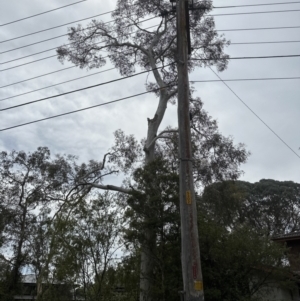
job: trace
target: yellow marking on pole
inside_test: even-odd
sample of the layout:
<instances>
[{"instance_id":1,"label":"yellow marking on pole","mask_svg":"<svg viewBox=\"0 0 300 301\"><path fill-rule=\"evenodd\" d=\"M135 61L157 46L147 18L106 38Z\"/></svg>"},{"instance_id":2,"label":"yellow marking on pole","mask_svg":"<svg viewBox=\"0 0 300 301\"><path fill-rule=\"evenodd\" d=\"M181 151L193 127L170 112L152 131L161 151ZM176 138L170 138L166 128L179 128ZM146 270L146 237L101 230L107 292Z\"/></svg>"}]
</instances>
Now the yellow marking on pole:
<instances>
[{"instance_id":1,"label":"yellow marking on pole","mask_svg":"<svg viewBox=\"0 0 300 301\"><path fill-rule=\"evenodd\" d=\"M203 283L200 281L195 281L194 283L194 287L196 291L203 291Z\"/></svg>"},{"instance_id":2,"label":"yellow marking on pole","mask_svg":"<svg viewBox=\"0 0 300 301\"><path fill-rule=\"evenodd\" d=\"M192 202L191 191L187 190L189 191L186 191L186 202L188 205L192 204Z\"/></svg>"}]
</instances>

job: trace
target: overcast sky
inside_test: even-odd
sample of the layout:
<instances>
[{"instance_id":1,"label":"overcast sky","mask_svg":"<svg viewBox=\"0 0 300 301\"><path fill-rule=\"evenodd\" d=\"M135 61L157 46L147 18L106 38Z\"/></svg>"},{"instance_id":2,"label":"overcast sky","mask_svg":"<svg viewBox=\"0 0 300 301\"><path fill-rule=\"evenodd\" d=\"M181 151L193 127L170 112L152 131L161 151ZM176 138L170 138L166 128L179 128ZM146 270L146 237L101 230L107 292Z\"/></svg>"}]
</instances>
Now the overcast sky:
<instances>
[{"instance_id":1,"label":"overcast sky","mask_svg":"<svg viewBox=\"0 0 300 301\"><path fill-rule=\"evenodd\" d=\"M0 133L0 151L20 150L33 151L39 146L48 146L53 153L64 153L78 155L81 162L92 159L101 160L102 156L113 143L113 132L120 128L128 134L135 134L138 139L145 137L147 126L147 117L153 117L157 103L153 95L145 95L118 103L6 131ZM212 83L195 83L196 95L202 98L205 108L211 116L218 120L220 131L226 136L232 136L235 142L245 143L248 150L252 153L247 163L242 168L245 172L243 180L254 182L264 178L300 182L300 159L290 150L251 112L241 102L221 81ZM299 102L300 88L299 79L293 80L231 82L227 83L243 101L266 123L300 156L300 106ZM12 110L0 112L0 129L127 96L145 91L146 74L134 78ZM231 29L277 27L300 26L300 3L290 4L285 0L214 0L214 7L223 6L284 2L284 5L214 9L213 14L221 14L241 12L296 10L291 12L226 16L215 16L217 30ZM40 30L100 14L114 9L115 1L89 0L82 3L15 23L0 27L0 42ZM230 61L228 70L219 74L223 79L284 77L300 77L300 57L288 58L245 60L234 60ZM77 1L63 0L42 1L34 0L1 0L0 23L2 24L72 3ZM8 100L0 101L1 108L69 91L120 77L118 71L114 70ZM74 68L0 89L0 99L37 89L93 73L100 70L83 70ZM55 57L1 72L0 87L71 66L70 64L61 65ZM229 46L226 51L231 57L250 56L266 56L300 54L300 42L288 43L233 45ZM246 31L225 31L225 36L233 43L279 41L300 41L300 28L292 29ZM54 50L9 63L4 62L68 43L66 36L1 54L1 70L56 54ZM67 33L67 26L66 26L0 44L0 53ZM161 129L168 125L177 126L177 107L169 105ZM198 69L190 76L190 80L213 80L217 79L210 69ZM98 17L105 21L110 20L110 14ZM108 63L102 70L110 68Z\"/></svg>"}]
</instances>

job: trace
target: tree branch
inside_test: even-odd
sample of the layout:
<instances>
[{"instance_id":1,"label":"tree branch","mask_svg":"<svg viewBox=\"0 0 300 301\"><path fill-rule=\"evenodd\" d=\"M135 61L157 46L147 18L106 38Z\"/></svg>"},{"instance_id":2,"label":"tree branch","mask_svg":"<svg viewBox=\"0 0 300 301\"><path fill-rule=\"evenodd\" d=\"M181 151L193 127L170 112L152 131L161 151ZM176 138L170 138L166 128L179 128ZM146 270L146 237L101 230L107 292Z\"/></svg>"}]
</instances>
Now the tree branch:
<instances>
[{"instance_id":1,"label":"tree branch","mask_svg":"<svg viewBox=\"0 0 300 301\"><path fill-rule=\"evenodd\" d=\"M168 94L168 99L172 98L174 95L178 93L178 89L175 89L172 93Z\"/></svg>"},{"instance_id":2,"label":"tree branch","mask_svg":"<svg viewBox=\"0 0 300 301\"><path fill-rule=\"evenodd\" d=\"M177 37L175 35L171 40L167 46L158 56L158 57L162 57L165 53L170 47Z\"/></svg>"},{"instance_id":3,"label":"tree branch","mask_svg":"<svg viewBox=\"0 0 300 301\"><path fill-rule=\"evenodd\" d=\"M163 134L170 133L178 133L178 130L166 130L164 131L163 131L150 142L149 145L144 147L144 151L148 151L151 147L156 141L156 140L161 139L171 139L172 137L167 136L163 136Z\"/></svg>"},{"instance_id":4,"label":"tree branch","mask_svg":"<svg viewBox=\"0 0 300 301\"><path fill-rule=\"evenodd\" d=\"M137 24L141 22L136 22L136 21L130 18L128 19L131 21L132 21L134 26L135 26L140 30L148 34L154 34L154 32L151 32L144 29L139 26L139 25Z\"/></svg>"},{"instance_id":5,"label":"tree branch","mask_svg":"<svg viewBox=\"0 0 300 301\"><path fill-rule=\"evenodd\" d=\"M132 194L132 190L127 189L125 188L112 185L106 185L91 183L79 183L78 186L81 185L91 186L91 187L100 189L104 190L108 190L115 191L127 194Z\"/></svg>"},{"instance_id":6,"label":"tree branch","mask_svg":"<svg viewBox=\"0 0 300 301\"><path fill-rule=\"evenodd\" d=\"M105 32L101 35L104 36L105 36L114 41L115 42L105 46L111 46L120 47L125 46L140 50L141 51L145 54L147 55L147 51L142 46L135 44L133 44L129 42L120 43L117 38L116 38L109 34L106 30L102 29Z\"/></svg>"}]
</instances>

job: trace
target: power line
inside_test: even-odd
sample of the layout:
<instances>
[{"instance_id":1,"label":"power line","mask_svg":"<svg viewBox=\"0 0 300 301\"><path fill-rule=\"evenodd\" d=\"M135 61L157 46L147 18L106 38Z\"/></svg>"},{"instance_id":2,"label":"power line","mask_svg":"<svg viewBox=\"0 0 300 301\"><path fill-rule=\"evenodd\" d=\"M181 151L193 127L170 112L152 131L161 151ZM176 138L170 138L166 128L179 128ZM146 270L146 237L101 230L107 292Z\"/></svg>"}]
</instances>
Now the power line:
<instances>
[{"instance_id":1,"label":"power line","mask_svg":"<svg viewBox=\"0 0 300 301\"><path fill-rule=\"evenodd\" d=\"M287 147L299 158L300 158L300 156L284 141L269 125L260 117L239 97L233 90L229 85L227 85L225 81L210 67L209 67L212 72L218 77L220 81L222 81L227 88L245 105L265 126Z\"/></svg>"},{"instance_id":2,"label":"power line","mask_svg":"<svg viewBox=\"0 0 300 301\"><path fill-rule=\"evenodd\" d=\"M108 69L91 74L84 76L79 77L48 86L41 88L33 90L23 93L0 99L0 101L2 101L18 97L29 94L46 89L70 82L89 77L93 76L116 69L117 68L112 68ZM262 78L242 79L227 79L223 81L261 81L280 80L293 80L300 79L300 77L282 77L280 78ZM206 82L221 82L218 80L209 80L195 81L191 80L191 82L195 83Z\"/></svg>"},{"instance_id":3,"label":"power line","mask_svg":"<svg viewBox=\"0 0 300 301\"><path fill-rule=\"evenodd\" d=\"M50 58L57 57L57 54L49 56L39 59L29 62L14 66L8 68L2 69L0 71L1 72L13 69L26 65L34 63L45 60ZM105 42L106 41L101 41L96 43L93 45L98 45ZM158 25L153 25L155 26L151 26L144 29L147 29L152 28L157 26ZM14 61L15 60L11 60L11 61L0 63L3 64ZM148 21L150 19L145 20L138 23L140 23ZM136 32L133 32L129 34L132 34ZM71 44L66 44L69 45ZM106 58L108 57L103 57ZM153 19L152 17L151 19ZM56 47L55 49L57 49ZM53 50L52 48L51 50Z\"/></svg>"},{"instance_id":4,"label":"power line","mask_svg":"<svg viewBox=\"0 0 300 301\"><path fill-rule=\"evenodd\" d=\"M295 2L277 3L258 4L242 5L229 6L213 7L215 9L234 8L239 7L247 7L262 6L279 5L283 5L296 4L300 3L299 1ZM27 17L23 18L17 20L2 24L0 26L3 26L18 22L31 18L44 14L61 9L67 7L72 6L79 3L87 1L88 0L83 0L81 1L80 1L67 5L54 9L50 10L40 13ZM1 41L0 43L12 40L14 39L9 39L11 40ZM115 10L105 13L106 14L113 12ZM51 29L47 29L45 30L50 30L54 28L49 28ZM74 21L76 22L71 22L74 23L79 21ZM20 38L21 37L17 37L16 39ZM36 33L31 33L34 34ZM20 36L23 37L25 36Z\"/></svg>"},{"instance_id":5,"label":"power line","mask_svg":"<svg viewBox=\"0 0 300 301\"><path fill-rule=\"evenodd\" d=\"M190 80L191 83L197 83L214 82L231 82L248 81L264 81L281 80L295 80L300 79L300 77L280 77L276 78L254 78L236 79L231 79L213 80Z\"/></svg>"},{"instance_id":6,"label":"power line","mask_svg":"<svg viewBox=\"0 0 300 301\"><path fill-rule=\"evenodd\" d=\"M55 55L50 56L43 58L39 59L29 62L18 65L11 67L3 69L0 70L0 72L1 72L17 68L23 66L27 65L41 61L45 60L50 58L57 57L56 53Z\"/></svg>"},{"instance_id":7,"label":"power line","mask_svg":"<svg viewBox=\"0 0 300 301\"><path fill-rule=\"evenodd\" d=\"M280 13L295 12L300 11L300 9L297 9L293 10L286 10L274 11L270 11L254 12L248 12L234 13L222 14L206 15L209 16L213 16L215 17L220 16L224 16L241 15L255 14L259 14L276 13Z\"/></svg>"},{"instance_id":8,"label":"power line","mask_svg":"<svg viewBox=\"0 0 300 301\"><path fill-rule=\"evenodd\" d=\"M29 36L33 35L47 31L62 27L82 21L84 21L97 17L111 13L117 10L113 10L107 12L92 16L87 18L81 19L60 25L52 27L34 32L6 40L0 41L0 44L3 43L14 40ZM43 40L36 43L41 43L47 41L59 38L65 36L69 35L68 34L64 34L62 35L56 36L52 38L45 40ZM93 28L96 26L91 26L83 29L82 30L82 31ZM110 21L103 23L106 24L114 22L116 20L112 20ZM35 44L30 44L25 46L26 47L33 45ZM156 17L152 17L152 18L156 18L159 16L154 16ZM15 50L20 48L15 48L17 49L12 49ZM0 53L4 53L6 52L2 52ZM88 0L84 0L86 1Z\"/></svg>"},{"instance_id":9,"label":"power line","mask_svg":"<svg viewBox=\"0 0 300 301\"><path fill-rule=\"evenodd\" d=\"M70 4L60 7L50 10L40 13L33 15L23 18L13 21L6 23L0 25L0 27L8 25L14 23L22 21L28 19L44 14L54 11L67 7L75 5L80 3L83 2L87 1L88 0L84 0L80 1Z\"/></svg>"},{"instance_id":10,"label":"power line","mask_svg":"<svg viewBox=\"0 0 300 301\"><path fill-rule=\"evenodd\" d=\"M78 80L84 78L92 76L109 71L116 69L117 68L111 68L109 69L108 69L91 74L62 82L52 85L38 89L33 90L23 93L16 95L11 96L6 98L0 99L0 101L2 101L10 99L29 94L39 91L49 88L59 85ZM223 81L252 81L271 80L290 80L299 79L300 77L281 77L279 78L262 78L242 79L228 79ZM190 81L193 82L218 82L218 80L204 80L202 81Z\"/></svg>"},{"instance_id":11,"label":"power line","mask_svg":"<svg viewBox=\"0 0 300 301\"><path fill-rule=\"evenodd\" d=\"M0 43L2 43L14 40L25 37L36 34L47 31L62 27L82 21L88 20L93 18L108 14L114 11L113 9L112 11L110 11L96 15L87 18L81 19L60 25L52 27L42 30L37 31L35 32L20 36L6 40L2 41L0 41ZM62 37L60 36L58 36L54 38ZM61 35L63 36L65 35Z\"/></svg>"},{"instance_id":12,"label":"power line","mask_svg":"<svg viewBox=\"0 0 300 301\"><path fill-rule=\"evenodd\" d=\"M78 22L86 20L103 15L113 12L114 11L112 11L97 15L87 18L79 20L53 27L43 30L28 34L14 38L2 41L0 41L0 43L2 43L13 40L28 36L46 31L61 27ZM231 15L252 14L273 13L285 12L289 12L300 11L300 10L283 10L281 11L274 11L256 12L236 13L226 14L208 15L211 16L223 16ZM16 50L34 45L45 42L62 37L69 35L67 34L63 34L65 35L60 35L55 37L40 41L30 44L16 48L11 49L0 53L1 54L9 52ZM106 23L114 22L114 20L112 20ZM93 27L89 27L85 29L82 30L85 30ZM155 16L157 17L152 17L154 18L161 17L159 16Z\"/></svg>"},{"instance_id":13,"label":"power line","mask_svg":"<svg viewBox=\"0 0 300 301\"><path fill-rule=\"evenodd\" d=\"M113 11L106 12L101 14L86 18L82 19L81 19L67 23L60 25L52 27L42 30L41 30L27 34L13 38L1 41L0 42L1 43L2 43L18 39L32 35L47 31L62 27L68 25L94 18L99 16L108 14L113 12L116 10L111 10ZM63 36L58 36L54 38L58 38L66 35L61 35ZM226 7L214 7L217 8L228 8ZM242 7L240 6L231 6L234 7ZM3 26L7 24L4 24L0 26ZM293 2L288 2L291 3L295 3ZM86 1L88 0L83 0ZM294 2L297 3L299 2Z\"/></svg>"},{"instance_id":14,"label":"power line","mask_svg":"<svg viewBox=\"0 0 300 301\"><path fill-rule=\"evenodd\" d=\"M163 89L163 88L157 88L159 89L154 89L146 92L140 93L133 95L108 102L80 109L52 116L29 122L1 129L0 128L0 132L6 131L12 129L24 126L31 124L36 123L47 120L57 118L59 117L68 115L87 110L98 107L121 101L150 93ZM165 87L164 88L169 87L172 85L169 85Z\"/></svg>"},{"instance_id":15,"label":"power line","mask_svg":"<svg viewBox=\"0 0 300 301\"><path fill-rule=\"evenodd\" d=\"M275 29L275 30L279 29L283 29L300 28L300 26L294 26L292 27L281 27L261 28L254 28L234 29L229 29L217 30L220 31L238 31L257 30L271 30ZM21 83L34 79L42 77L48 75L58 72L64 71L73 68L77 67L75 66L71 66L73 67L69 67L58 70L38 76L21 81L13 83L8 85L2 86L0 88L2 88ZM256 44L263 43L263 42L250 42L248 43L231 43L232 45L237 44L249 44L251 43ZM28 63L12 67L13 68L15 68L24 65L30 64L36 62L36 61L33 61ZM38 60L37 61L44 60L51 57L54 57L54 55L49 57ZM53 48L43 51L44 52L56 49L57 48ZM297 41L282 41L285 42L299 42ZM39 52L34 54L32 55L34 55L42 53L43 52ZM8 68L8 69L1 70L4 71L12 68ZM265 42L264 43L268 43L269 42ZM149 29L150 27L146 28Z\"/></svg>"},{"instance_id":16,"label":"power line","mask_svg":"<svg viewBox=\"0 0 300 301\"><path fill-rule=\"evenodd\" d=\"M222 8L220 9L228 8L245 7L263 6L280 5L298 4L300 3L300 1L295 1L297 2L289 2L273 3L269 3L257 4L241 5L227 6L215 7L212 8L217 9ZM195 3L197 4L201 4L201 2L199 3Z\"/></svg>"},{"instance_id":17,"label":"power line","mask_svg":"<svg viewBox=\"0 0 300 301\"><path fill-rule=\"evenodd\" d=\"M32 33L17 37L3 41L0 41L0 43L10 41L24 37L46 31L50 30L67 25L75 23L81 21L87 20L101 15L97 15L95 16L90 17L83 19L77 20L72 22L57 26L46 29ZM299 1L297 2L275 3L262 4L242 5L230 6L214 7L214 9L234 8L239 7L261 6L271 5L275 5L286 4L284 5L291 4L295 4L300 3ZM84 2L88 0L83 0L78 2L64 6L51 10L41 13L24 18L7 23L0 25L1 26L3 26L17 22L34 17L40 15L53 11L69 6ZM114 10L101 14L102 15L108 14L113 12L116 10Z\"/></svg>"},{"instance_id":18,"label":"power line","mask_svg":"<svg viewBox=\"0 0 300 301\"><path fill-rule=\"evenodd\" d=\"M292 41L271 41L253 42L231 42L230 45L241 45L258 44L267 44L286 43L299 43L300 41L300 40L296 40ZM1 65L26 58L29 57L47 52L58 49L55 47L53 48L52 48L42 51L28 55L15 59L8 61L7 61L0 63L0 65ZM152 26L144 29L148 29L156 26L158 25L156 25ZM49 58L52 57L54 56L49 56ZM97 42L96 44L98 44Z\"/></svg>"},{"instance_id":19,"label":"power line","mask_svg":"<svg viewBox=\"0 0 300 301\"><path fill-rule=\"evenodd\" d=\"M273 58L280 58L295 57L299 57L300 55L279 55L277 56L270 56L252 57L231 57L230 59L234 60L241 59L256 59ZM26 65L30 64L44 60L54 57L58 56L57 55L54 55L50 56L36 60L22 64L0 70L0 72L1 72L13 69ZM197 59L193 58L190 60L200 60L204 61L211 60L215 60L213 59ZM218 58L221 59L223 58Z\"/></svg>"},{"instance_id":20,"label":"power line","mask_svg":"<svg viewBox=\"0 0 300 301\"><path fill-rule=\"evenodd\" d=\"M33 77L20 81L16 82L6 85L0 87L0 89L8 87L22 83L35 79L49 75L60 72L71 69L76 67L78 66L73 66L69 67L58 70L43 74ZM0 100L3 100L15 97L13 96L14 97L10 97L2 99ZM38 90L30 91L33 92L40 90L39 88ZM84 77L80 77L77 79L83 78L86 76L82 76ZM16 97L19 96L24 95L22 94L18 95ZM44 88L44 89L48 88L48 87ZM26 94L28 93L23 93ZM232 57L231 59L233 59ZM50 87L52 86L48 86Z\"/></svg>"},{"instance_id":21,"label":"power line","mask_svg":"<svg viewBox=\"0 0 300 301\"><path fill-rule=\"evenodd\" d=\"M300 26L288 26L286 27L277 27L259 28L253 28L235 29L221 29L217 31L221 31L224 32L229 31L243 31L262 30L270 30L289 29L295 29L300 28ZM51 40L61 37L65 36L68 34L63 34L65 35L62 35L48 39L40 41L26 45L16 48L11 49L3 52L0 52L0 54L2 54L14 51L19 49L24 48L41 43ZM54 49L50 49L48 50L52 50ZM152 17L155 18L157 17ZM109 22L111 22L110 20ZM69 45L68 43L67 45Z\"/></svg>"},{"instance_id":22,"label":"power line","mask_svg":"<svg viewBox=\"0 0 300 301\"><path fill-rule=\"evenodd\" d=\"M68 36L68 34L65 34L61 35L47 39L43 40L33 43L22 46L8 50L1 52L0 53L1 54L2 54L14 51L20 49L24 48L38 44L52 40L58 38L66 36ZM147 19L146 19L136 23L137 24L142 23L156 18L158 17L152 17ZM96 27L94 25L93 27L89 27L81 30L82 31L92 28ZM112 20L110 21L103 23L105 24L111 23L114 21ZM70 45L73 43L70 43L66 45Z\"/></svg>"},{"instance_id":23,"label":"power line","mask_svg":"<svg viewBox=\"0 0 300 301\"><path fill-rule=\"evenodd\" d=\"M7 53L10 52L21 49L31 46L46 42L51 40L66 36L68 35L66 34L65 34L51 38L43 40L29 44L14 48L1 52L0 53L1 54Z\"/></svg>"},{"instance_id":24,"label":"power line","mask_svg":"<svg viewBox=\"0 0 300 301\"><path fill-rule=\"evenodd\" d=\"M97 17L103 15L111 13L115 11L116 10L111 10L113 11L106 12L101 14L86 18L74 21L60 25L52 27L42 30L31 33L17 37L9 39L2 41L0 41L0 43L2 43L14 40L32 35L47 31L51 30L68 25L73 24L77 22L83 21ZM231 6L215 7L213 7L218 9L239 7L254 6L276 5L281 4L293 4L300 3L300 2L288 2L286 3L275 3L263 4L249 5ZM3 26L9 24L11 23L5 23L7 24L0 25L1 26ZM63 36L58 36L54 38L58 38L66 35L61 35ZM84 1L79 1L81 2L86 1L88 0L82 0ZM18 21L13 21L15 22L19 21L17 20ZM74 4L69 4L72 5Z\"/></svg>"},{"instance_id":25,"label":"power line","mask_svg":"<svg viewBox=\"0 0 300 301\"><path fill-rule=\"evenodd\" d=\"M69 80L55 84L45 87L33 90L23 93L16 95L11 96L6 98L0 99L0 101L2 101L18 97L29 94L39 91L49 88L57 86L63 84L67 83L81 79L93 76L99 74L104 73L115 69L117 68L111 68L104 70L91 74L84 76L79 77L74 79Z\"/></svg>"},{"instance_id":26,"label":"power line","mask_svg":"<svg viewBox=\"0 0 300 301\"><path fill-rule=\"evenodd\" d=\"M0 89L3 88L11 86L17 84L21 83L35 79L49 75L60 72L77 67L78 66L73 66L69 67L61 69L51 72L47 73L34 77L24 80L17 82L2 86L0 86ZM231 45L236 44L241 44L258 43L256 44L263 43L267 43L269 42L251 42L247 43L248 42L244 43L231 43ZM289 43L295 42L299 42L297 41L283 41L286 42L291 42ZM270 43L274 43L272 42L271 42ZM244 30L246 30L245 28ZM55 47L54 49L56 49Z\"/></svg>"},{"instance_id":27,"label":"power line","mask_svg":"<svg viewBox=\"0 0 300 301\"><path fill-rule=\"evenodd\" d=\"M285 55L269 56L265 56L247 57L229 57L228 60L233 60L250 59L266 59L281 58L285 58L300 57L300 55L296 54L297 55ZM216 60L214 59L207 59L209 58L201 59L192 58L189 60L200 61L207 61ZM221 60L223 58L216 58ZM224 59L226 59L225 57Z\"/></svg>"},{"instance_id":28,"label":"power line","mask_svg":"<svg viewBox=\"0 0 300 301\"><path fill-rule=\"evenodd\" d=\"M0 88L4 88L7 87L21 83L29 81L35 79L49 75L60 72L70 69L77 67L76 65L74 66L64 68L54 71L47 73L37 76L27 79L17 82L16 82L2 86L0 86Z\"/></svg>"},{"instance_id":29,"label":"power line","mask_svg":"<svg viewBox=\"0 0 300 301\"><path fill-rule=\"evenodd\" d=\"M31 56L36 55L47 52L53 50L55 50L59 47L55 47L55 48L46 49L46 50L35 53L28 55L15 59L8 61L0 63L0 65L1 65L15 61L26 58ZM136 23L136 24L143 23L147 21L149 21L157 17L151 17L153 18L146 19L142 21ZM143 29L149 29L158 26L159 24L158 25L154 25ZM96 43L93 45L97 45L103 43L104 43L104 41L101 41ZM19 48L17 48L13 49L6 52L11 52L10 51L18 49ZM64 45L67 46L72 45L72 43L71 43ZM32 45L31 43L30 45L24 46L23 46L20 48L26 47ZM54 57L55 56L50 56L43 59ZM137 32L136 30L135 32L129 33L132 34L133 34ZM5 53L6 51L1 53L0 54ZM34 44L36 43L32 43Z\"/></svg>"},{"instance_id":30,"label":"power line","mask_svg":"<svg viewBox=\"0 0 300 301\"><path fill-rule=\"evenodd\" d=\"M152 69L133 74L128 76L98 84L89 86L82 88L63 93L43 98L28 102L13 106L0 109L0 112L8 110L13 109L24 106L43 101L50 99L55 98L62 96L89 89L97 87L115 82L120 81L133 77L150 72L151 71L162 69L163 67L158 67L153 69ZM165 67L166 67L171 65L175 63L172 63L164 66Z\"/></svg>"},{"instance_id":31,"label":"power line","mask_svg":"<svg viewBox=\"0 0 300 301\"><path fill-rule=\"evenodd\" d=\"M19 60L30 57L36 55L40 54L54 50L55 50L58 48L56 47L49 49L35 53L21 57L8 61L2 62L0 64L1 65L13 62Z\"/></svg>"},{"instance_id":32,"label":"power line","mask_svg":"<svg viewBox=\"0 0 300 301\"><path fill-rule=\"evenodd\" d=\"M0 86L0 89L3 88L11 86L17 84L21 83L35 79L49 75L60 72L77 67L78 66L72 66L70 67L69 67L61 69L47 73L34 77L24 80L17 82L2 86ZM147 29L157 26L158 25L155 25L150 27L144 28ZM30 62L25 64L25 65L28 64L36 62L37 61L34 61ZM10 68L9 69L15 68L20 66L22 65L17 65L17 66ZM48 56L47 58L43 58L45 59L49 58ZM9 70L7 69L5 69L5 70ZM143 20L142 22L144 22ZM53 57L52 55L51 57ZM0 71L1 73L1 69ZM3 69L2 71L4 71Z\"/></svg>"},{"instance_id":33,"label":"power line","mask_svg":"<svg viewBox=\"0 0 300 301\"><path fill-rule=\"evenodd\" d=\"M216 30L220 32L231 31L244 31L261 30L270 30L287 29L293 29L300 28L300 26L289 26L287 27L271 27L265 28L267 27L263 28L252 28L236 29L224 29Z\"/></svg>"},{"instance_id":34,"label":"power line","mask_svg":"<svg viewBox=\"0 0 300 301\"><path fill-rule=\"evenodd\" d=\"M56 39L61 37L68 36L68 34L64 34L62 35L61 35L50 38L44 40L40 40L40 41L25 45L15 48L1 52L0 54L2 54L14 51L20 49L24 48L38 44L46 42L52 40ZM106 24L113 22L114 21L109 21L107 22L103 23ZM85 30L84 28L82 31ZM89 28L91 28L90 26Z\"/></svg>"},{"instance_id":35,"label":"power line","mask_svg":"<svg viewBox=\"0 0 300 301\"><path fill-rule=\"evenodd\" d=\"M300 41L300 40L295 40L293 41L270 41L254 42L234 42L229 44L232 45L244 45L261 44L268 44L285 43L299 43Z\"/></svg>"}]
</instances>

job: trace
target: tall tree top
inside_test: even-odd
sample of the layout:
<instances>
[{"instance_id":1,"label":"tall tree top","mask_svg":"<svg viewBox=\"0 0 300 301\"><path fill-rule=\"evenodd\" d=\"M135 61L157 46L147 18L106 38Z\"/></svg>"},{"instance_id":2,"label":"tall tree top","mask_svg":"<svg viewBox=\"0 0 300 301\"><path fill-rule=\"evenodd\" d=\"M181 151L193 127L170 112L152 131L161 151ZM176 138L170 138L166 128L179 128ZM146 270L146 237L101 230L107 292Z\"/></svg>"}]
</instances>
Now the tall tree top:
<instances>
[{"instance_id":1,"label":"tall tree top","mask_svg":"<svg viewBox=\"0 0 300 301\"><path fill-rule=\"evenodd\" d=\"M176 54L177 45L176 40L176 17L172 9L172 5L169 1L157 0L118 0L116 9L112 14L112 22L105 22L94 19L85 29L81 25L69 28L69 39L71 43L57 49L58 57L62 62L67 59L81 68L99 68L106 64L107 57L123 76L127 76L136 72L136 67L145 70L153 70L155 83L147 83L147 89L162 88L168 85L175 86L177 81ZM224 47L230 43L223 36L219 36L215 28L214 18L206 14L212 10L212 1L203 1L194 5L194 9L190 11L190 18L191 40L194 60L189 60L189 71L192 71L195 67L216 65L220 72L227 67L229 56L223 53Z\"/></svg>"}]
</instances>

